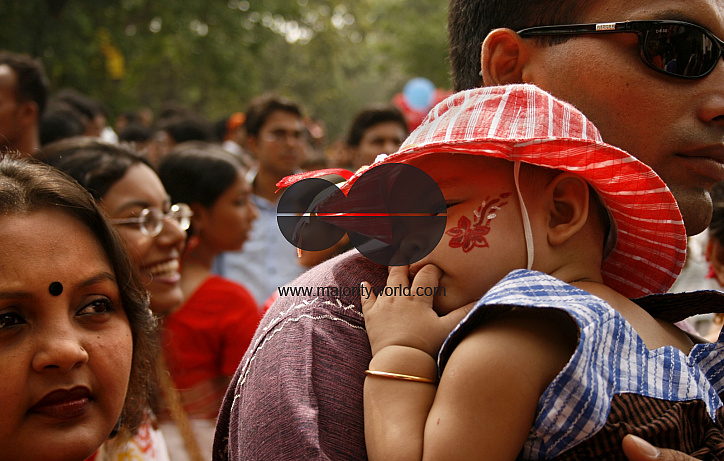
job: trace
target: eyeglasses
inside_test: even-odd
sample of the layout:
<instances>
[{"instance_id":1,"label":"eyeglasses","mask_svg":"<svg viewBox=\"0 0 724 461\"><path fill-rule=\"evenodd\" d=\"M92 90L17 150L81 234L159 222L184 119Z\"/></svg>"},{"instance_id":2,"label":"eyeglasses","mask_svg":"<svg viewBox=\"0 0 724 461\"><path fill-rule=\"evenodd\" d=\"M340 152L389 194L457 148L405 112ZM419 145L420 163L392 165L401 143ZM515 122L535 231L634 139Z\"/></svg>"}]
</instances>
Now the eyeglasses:
<instances>
[{"instance_id":1,"label":"eyeglasses","mask_svg":"<svg viewBox=\"0 0 724 461\"><path fill-rule=\"evenodd\" d=\"M704 77L713 71L722 56L724 42L709 31L697 25L686 22L669 20L642 20L619 22L564 25L540 26L521 29L517 33L522 37L592 34L631 33L637 34L641 60L649 67L664 74L685 79L695 79Z\"/></svg>"},{"instance_id":2,"label":"eyeglasses","mask_svg":"<svg viewBox=\"0 0 724 461\"><path fill-rule=\"evenodd\" d=\"M150 207L143 209L138 217L128 218L118 218L110 219L110 223L122 225L137 225L141 232L146 236L151 237L155 237L162 231L165 219L171 219L176 222L179 228L186 231L190 225L190 219L193 215L193 213L188 205L184 203L176 203L170 209L166 214L156 207Z\"/></svg>"},{"instance_id":3,"label":"eyeglasses","mask_svg":"<svg viewBox=\"0 0 724 461\"><path fill-rule=\"evenodd\" d=\"M293 131L277 130L272 132L264 133L261 137L261 139L268 142L283 142L287 141L297 143L301 141L303 137L303 132L299 131Z\"/></svg>"}]
</instances>

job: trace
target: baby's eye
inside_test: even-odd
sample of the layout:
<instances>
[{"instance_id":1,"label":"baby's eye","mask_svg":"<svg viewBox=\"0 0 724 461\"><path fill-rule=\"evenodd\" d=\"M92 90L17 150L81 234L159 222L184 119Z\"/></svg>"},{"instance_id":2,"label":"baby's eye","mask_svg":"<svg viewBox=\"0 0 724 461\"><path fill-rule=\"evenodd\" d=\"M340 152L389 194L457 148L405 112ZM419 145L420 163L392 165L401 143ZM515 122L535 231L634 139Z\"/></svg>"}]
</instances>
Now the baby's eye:
<instances>
[{"instance_id":1,"label":"baby's eye","mask_svg":"<svg viewBox=\"0 0 724 461\"><path fill-rule=\"evenodd\" d=\"M114 311L112 302L108 298L102 297L94 299L78 311L77 315L82 315L105 314Z\"/></svg>"},{"instance_id":2,"label":"baby's eye","mask_svg":"<svg viewBox=\"0 0 724 461\"><path fill-rule=\"evenodd\" d=\"M433 215L436 215L445 214L447 210L447 204L443 203L438 203L440 204L435 204L433 207Z\"/></svg>"},{"instance_id":3,"label":"baby's eye","mask_svg":"<svg viewBox=\"0 0 724 461\"><path fill-rule=\"evenodd\" d=\"M25 323L24 319L18 314L14 312L7 312L3 313L0 313L0 330L23 324Z\"/></svg>"}]
</instances>

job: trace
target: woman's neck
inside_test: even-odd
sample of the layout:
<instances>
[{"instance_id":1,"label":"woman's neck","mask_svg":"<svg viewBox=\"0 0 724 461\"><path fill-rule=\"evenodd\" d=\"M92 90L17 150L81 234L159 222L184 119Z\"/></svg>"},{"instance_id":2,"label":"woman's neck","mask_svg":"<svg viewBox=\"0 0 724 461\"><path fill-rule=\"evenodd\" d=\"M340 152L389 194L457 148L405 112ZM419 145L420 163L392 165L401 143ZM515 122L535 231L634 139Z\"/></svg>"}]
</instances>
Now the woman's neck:
<instances>
[{"instance_id":1,"label":"woman's neck","mask_svg":"<svg viewBox=\"0 0 724 461\"><path fill-rule=\"evenodd\" d=\"M212 267L214 260L219 253L218 251L212 250L201 240L196 247L186 252L182 258L181 281L181 288L184 295L184 299L189 299L198 288L212 273Z\"/></svg>"}]
</instances>

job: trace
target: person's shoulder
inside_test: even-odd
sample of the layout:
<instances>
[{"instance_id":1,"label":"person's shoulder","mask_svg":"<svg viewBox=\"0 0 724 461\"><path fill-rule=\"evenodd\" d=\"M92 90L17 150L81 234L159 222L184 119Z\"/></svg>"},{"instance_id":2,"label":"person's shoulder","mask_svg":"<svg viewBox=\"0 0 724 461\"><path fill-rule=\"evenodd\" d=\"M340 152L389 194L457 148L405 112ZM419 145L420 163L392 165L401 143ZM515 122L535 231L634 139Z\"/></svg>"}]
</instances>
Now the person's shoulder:
<instances>
[{"instance_id":1,"label":"person's shoulder","mask_svg":"<svg viewBox=\"0 0 724 461\"><path fill-rule=\"evenodd\" d=\"M256 302L250 292L243 286L236 282L217 275L210 275L182 307L183 310L203 311L209 313L221 313L229 311L249 310L258 311Z\"/></svg>"},{"instance_id":2,"label":"person's shoulder","mask_svg":"<svg viewBox=\"0 0 724 461\"><path fill-rule=\"evenodd\" d=\"M299 279L306 281L316 281L330 283L345 284L357 279L363 279L366 277L379 278L382 273L382 280L386 279L386 267L374 263L369 260L359 253L355 248L346 252L336 256L313 267L306 271Z\"/></svg>"},{"instance_id":3,"label":"person's shoulder","mask_svg":"<svg viewBox=\"0 0 724 461\"><path fill-rule=\"evenodd\" d=\"M327 300L338 299L344 304L359 304L361 282L366 281L375 286L384 286L387 275L386 267L373 263L360 254L357 250L353 249L324 262L308 270L288 285L297 289L288 291L293 295L285 297L291 302L314 299Z\"/></svg>"},{"instance_id":4,"label":"person's shoulder","mask_svg":"<svg viewBox=\"0 0 724 461\"><path fill-rule=\"evenodd\" d=\"M230 296L253 299L253 298L249 290L241 284L235 281L216 275L212 275L206 280L205 284L210 290Z\"/></svg>"},{"instance_id":5,"label":"person's shoulder","mask_svg":"<svg viewBox=\"0 0 724 461\"><path fill-rule=\"evenodd\" d=\"M568 362L578 346L578 330L570 317L563 311L552 309L513 309L499 315L476 328L462 340L450 357L448 365L456 363L470 363L472 372L483 375L490 372L491 368L505 368L511 376L525 375L541 394ZM482 360L472 360L476 356Z\"/></svg>"},{"instance_id":6,"label":"person's shoulder","mask_svg":"<svg viewBox=\"0 0 724 461\"><path fill-rule=\"evenodd\" d=\"M442 347L439 358L440 367L444 368L453 353L472 333L481 329L499 332L511 329L510 336L503 335L502 339L515 341L519 334L529 338L542 340L549 334L553 337L559 337L556 331L567 332L566 337L576 337L575 347L580 329L599 318L594 311L599 308L608 311L613 311L603 300L547 274L528 270L518 270L510 273L487 292L448 337ZM521 319L520 325L510 319ZM535 330L536 322L540 322L540 328ZM566 351L572 352L571 347L566 346ZM560 337L567 345L569 340Z\"/></svg>"},{"instance_id":7,"label":"person's shoulder","mask_svg":"<svg viewBox=\"0 0 724 461\"><path fill-rule=\"evenodd\" d=\"M326 320L336 321L337 326L344 324L363 329L364 321L361 311L361 281L368 281L376 286L384 286L387 272L386 268L372 263L354 249L311 268L291 283L279 288L279 295L266 311L261 323L263 328L271 330L277 325L293 321L300 327L311 323L315 325L327 325Z\"/></svg>"}]
</instances>

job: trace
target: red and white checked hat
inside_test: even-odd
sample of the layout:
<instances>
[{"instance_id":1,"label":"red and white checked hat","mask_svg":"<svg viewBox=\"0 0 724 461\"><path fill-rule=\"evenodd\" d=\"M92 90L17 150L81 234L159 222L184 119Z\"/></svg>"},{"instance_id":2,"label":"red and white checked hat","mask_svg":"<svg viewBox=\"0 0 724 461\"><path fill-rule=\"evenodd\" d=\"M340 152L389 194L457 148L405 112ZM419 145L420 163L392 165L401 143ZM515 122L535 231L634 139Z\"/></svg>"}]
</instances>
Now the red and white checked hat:
<instances>
[{"instance_id":1,"label":"red and white checked hat","mask_svg":"<svg viewBox=\"0 0 724 461\"><path fill-rule=\"evenodd\" d=\"M397 152L375 162L369 168L390 163L407 163L421 156L459 154L482 155L575 173L586 179L597 191L612 217L615 245L602 264L603 283L630 298L668 291L683 267L686 255L686 234L682 218L673 195L652 169L624 151L603 142L598 130L579 110L532 85L520 84L479 88L454 94L434 107L416 130L410 135ZM341 188L346 193L354 182L368 169L360 169Z\"/></svg>"}]
</instances>

